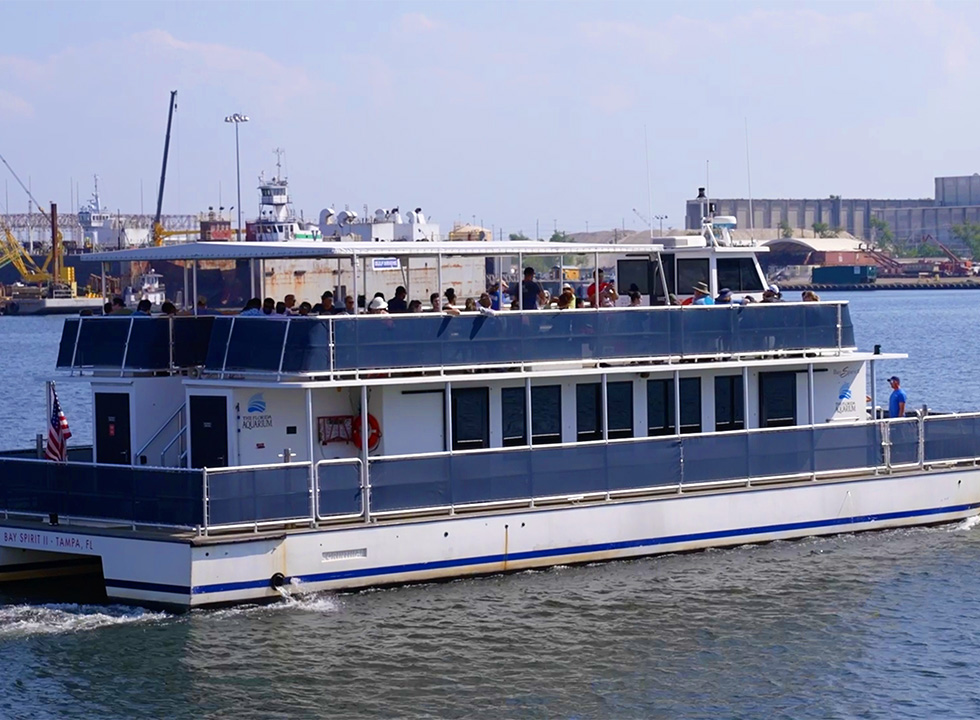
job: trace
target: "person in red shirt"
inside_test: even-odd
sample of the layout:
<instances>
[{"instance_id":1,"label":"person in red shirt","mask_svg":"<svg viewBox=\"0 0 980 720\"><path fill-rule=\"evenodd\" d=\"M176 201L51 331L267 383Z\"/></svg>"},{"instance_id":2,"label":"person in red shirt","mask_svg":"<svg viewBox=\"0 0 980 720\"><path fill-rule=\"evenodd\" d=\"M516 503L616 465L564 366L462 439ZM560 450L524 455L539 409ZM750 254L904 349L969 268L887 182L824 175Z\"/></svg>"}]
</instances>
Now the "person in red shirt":
<instances>
[{"instance_id":1,"label":"person in red shirt","mask_svg":"<svg viewBox=\"0 0 980 720\"><path fill-rule=\"evenodd\" d=\"M618 299L618 294L612 284L604 281L604 271L600 268L598 272L599 296L599 304L604 307L608 307L613 306ZM587 287L587 296L591 305L596 307L596 282L594 282Z\"/></svg>"}]
</instances>

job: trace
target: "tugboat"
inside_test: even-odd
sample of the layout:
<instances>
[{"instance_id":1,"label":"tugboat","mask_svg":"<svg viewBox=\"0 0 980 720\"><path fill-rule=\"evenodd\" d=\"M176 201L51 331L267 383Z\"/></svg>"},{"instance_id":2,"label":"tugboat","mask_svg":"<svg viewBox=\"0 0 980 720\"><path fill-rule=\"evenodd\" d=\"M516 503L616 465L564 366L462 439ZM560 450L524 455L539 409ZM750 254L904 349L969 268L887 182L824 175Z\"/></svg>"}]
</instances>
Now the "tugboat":
<instances>
[{"instance_id":1,"label":"tugboat","mask_svg":"<svg viewBox=\"0 0 980 720\"><path fill-rule=\"evenodd\" d=\"M288 190L288 181L282 175L281 164L282 150L277 148L276 176L266 182L264 174L259 177L260 202L258 219L246 224L246 241L263 242L322 241L322 235L316 225L303 222L292 213Z\"/></svg>"},{"instance_id":2,"label":"tugboat","mask_svg":"<svg viewBox=\"0 0 980 720\"><path fill-rule=\"evenodd\" d=\"M359 268L378 259L412 257L440 270L450 258L500 259L494 273L532 256L587 255L619 284L618 294L640 294L640 307L540 308L517 287L517 311L385 314L383 298L371 301L371 314L257 317L84 317L65 321L57 367L91 382L94 447L69 449L64 460L55 436L53 460L35 459L31 449L0 454L0 578L61 573L88 562L111 601L182 608L277 599L280 595L405 583L823 535L948 522L980 514L980 413L886 417L874 411L879 364L906 356L858 350L846 302L758 302L766 282L754 246L734 244L707 216L702 237L666 238L663 244L617 245L518 242L202 243L98 253L97 261L188 261L243 260L252 268L274 258L347 267L354 294L372 298L376 285ZM704 297L720 295L720 280L741 303L707 305ZM408 299L425 298L426 287L407 274ZM698 294L690 305L670 304Z\"/></svg>"}]
</instances>

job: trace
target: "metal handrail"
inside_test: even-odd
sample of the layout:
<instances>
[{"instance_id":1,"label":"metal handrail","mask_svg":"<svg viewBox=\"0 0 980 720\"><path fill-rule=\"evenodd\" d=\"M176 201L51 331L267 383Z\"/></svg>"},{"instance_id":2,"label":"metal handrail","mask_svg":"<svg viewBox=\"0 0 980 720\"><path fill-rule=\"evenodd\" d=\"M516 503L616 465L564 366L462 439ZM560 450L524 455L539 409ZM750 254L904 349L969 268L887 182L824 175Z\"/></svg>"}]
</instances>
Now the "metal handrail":
<instances>
[{"instance_id":1,"label":"metal handrail","mask_svg":"<svg viewBox=\"0 0 980 720\"><path fill-rule=\"evenodd\" d=\"M187 403L182 403L141 448L135 453L135 457L139 457L165 429L173 420L184 412ZM169 449L170 445L168 445L166 449Z\"/></svg>"}]
</instances>

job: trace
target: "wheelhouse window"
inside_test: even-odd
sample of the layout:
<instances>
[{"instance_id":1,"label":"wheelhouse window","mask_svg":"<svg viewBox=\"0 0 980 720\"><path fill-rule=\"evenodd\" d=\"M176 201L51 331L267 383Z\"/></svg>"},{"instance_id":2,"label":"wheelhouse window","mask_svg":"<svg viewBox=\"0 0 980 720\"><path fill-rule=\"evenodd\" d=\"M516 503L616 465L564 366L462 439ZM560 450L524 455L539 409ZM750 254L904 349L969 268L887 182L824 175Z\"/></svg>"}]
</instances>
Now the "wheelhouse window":
<instances>
[{"instance_id":1,"label":"wheelhouse window","mask_svg":"<svg viewBox=\"0 0 980 720\"><path fill-rule=\"evenodd\" d=\"M709 275L709 259L678 259L676 280L677 288L677 294L686 295L693 294L693 287L700 282L705 282L710 288Z\"/></svg>"},{"instance_id":2,"label":"wheelhouse window","mask_svg":"<svg viewBox=\"0 0 980 720\"><path fill-rule=\"evenodd\" d=\"M561 388L558 384L550 386L537 386L531 388L531 411L532 445L561 443Z\"/></svg>"},{"instance_id":3,"label":"wheelhouse window","mask_svg":"<svg viewBox=\"0 0 980 720\"><path fill-rule=\"evenodd\" d=\"M648 436L675 434L675 408L673 379L659 379L647 381L648 429ZM701 387L699 378L681 378L680 383L681 401L680 405L681 425L681 433L701 433Z\"/></svg>"},{"instance_id":4,"label":"wheelhouse window","mask_svg":"<svg viewBox=\"0 0 980 720\"><path fill-rule=\"evenodd\" d=\"M489 389L485 387L478 388L453 388L452 393L452 446L454 450L463 450L485 448L489 447Z\"/></svg>"},{"instance_id":5,"label":"wheelhouse window","mask_svg":"<svg viewBox=\"0 0 980 720\"><path fill-rule=\"evenodd\" d=\"M760 427L783 427L795 425L797 412L796 372L769 372L760 374L759 402L760 408Z\"/></svg>"},{"instance_id":6,"label":"wheelhouse window","mask_svg":"<svg viewBox=\"0 0 980 720\"><path fill-rule=\"evenodd\" d=\"M741 430L745 428L744 417L744 402L742 376L738 375L730 376L715 376L715 430L720 432L727 431Z\"/></svg>"},{"instance_id":7,"label":"wheelhouse window","mask_svg":"<svg viewBox=\"0 0 980 720\"><path fill-rule=\"evenodd\" d=\"M735 292L757 292L763 290L763 283L753 258L717 258L718 284L720 288L728 288Z\"/></svg>"},{"instance_id":8,"label":"wheelhouse window","mask_svg":"<svg viewBox=\"0 0 980 720\"><path fill-rule=\"evenodd\" d=\"M513 388L503 388L501 392L502 442L504 446L518 446L527 444L526 425L526 413L525 390L523 386Z\"/></svg>"}]
</instances>

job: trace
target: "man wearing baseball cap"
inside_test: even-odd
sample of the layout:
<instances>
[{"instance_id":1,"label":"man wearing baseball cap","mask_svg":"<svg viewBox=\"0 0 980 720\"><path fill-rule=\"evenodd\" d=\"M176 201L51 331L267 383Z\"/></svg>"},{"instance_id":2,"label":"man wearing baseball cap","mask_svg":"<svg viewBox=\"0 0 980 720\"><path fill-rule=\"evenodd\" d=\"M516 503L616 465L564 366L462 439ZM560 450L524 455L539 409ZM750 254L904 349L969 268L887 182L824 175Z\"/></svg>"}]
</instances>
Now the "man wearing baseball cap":
<instances>
[{"instance_id":1,"label":"man wearing baseball cap","mask_svg":"<svg viewBox=\"0 0 980 720\"><path fill-rule=\"evenodd\" d=\"M900 379L896 376L891 376L888 381L893 390L889 400L889 417L893 418L904 417L907 398L906 392L900 388Z\"/></svg>"}]
</instances>

